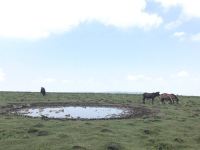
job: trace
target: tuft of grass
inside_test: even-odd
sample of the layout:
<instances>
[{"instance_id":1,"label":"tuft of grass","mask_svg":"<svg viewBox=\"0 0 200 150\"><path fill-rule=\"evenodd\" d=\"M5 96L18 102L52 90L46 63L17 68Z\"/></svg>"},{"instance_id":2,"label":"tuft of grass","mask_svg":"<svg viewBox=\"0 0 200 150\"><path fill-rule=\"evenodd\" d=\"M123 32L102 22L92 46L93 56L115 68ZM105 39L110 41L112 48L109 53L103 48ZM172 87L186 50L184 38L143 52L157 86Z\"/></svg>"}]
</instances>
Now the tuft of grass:
<instances>
[{"instance_id":1,"label":"tuft of grass","mask_svg":"<svg viewBox=\"0 0 200 150\"><path fill-rule=\"evenodd\" d=\"M158 144L154 147L157 149L160 150L170 150L174 149L172 145L172 144L162 142Z\"/></svg>"},{"instance_id":2,"label":"tuft of grass","mask_svg":"<svg viewBox=\"0 0 200 150\"><path fill-rule=\"evenodd\" d=\"M107 129L105 128L101 130L101 132L106 133L107 132L109 133L114 132L110 129Z\"/></svg>"},{"instance_id":3,"label":"tuft of grass","mask_svg":"<svg viewBox=\"0 0 200 150\"><path fill-rule=\"evenodd\" d=\"M46 136L50 133L48 131L38 131L37 136Z\"/></svg>"},{"instance_id":4,"label":"tuft of grass","mask_svg":"<svg viewBox=\"0 0 200 150\"><path fill-rule=\"evenodd\" d=\"M74 150L86 150L86 148L78 145L76 145L71 148Z\"/></svg>"},{"instance_id":5,"label":"tuft of grass","mask_svg":"<svg viewBox=\"0 0 200 150\"><path fill-rule=\"evenodd\" d=\"M107 148L105 149L110 150L121 150L121 147L119 143L110 143L106 146Z\"/></svg>"},{"instance_id":6,"label":"tuft of grass","mask_svg":"<svg viewBox=\"0 0 200 150\"><path fill-rule=\"evenodd\" d=\"M38 123L33 126L34 127L40 128L45 126L41 123Z\"/></svg>"},{"instance_id":7,"label":"tuft of grass","mask_svg":"<svg viewBox=\"0 0 200 150\"><path fill-rule=\"evenodd\" d=\"M180 138L176 138L173 140L179 143L183 143L184 141L184 140Z\"/></svg>"},{"instance_id":8,"label":"tuft of grass","mask_svg":"<svg viewBox=\"0 0 200 150\"><path fill-rule=\"evenodd\" d=\"M28 129L27 133L35 133L39 131L39 130L35 128L31 128L29 129Z\"/></svg>"}]
</instances>

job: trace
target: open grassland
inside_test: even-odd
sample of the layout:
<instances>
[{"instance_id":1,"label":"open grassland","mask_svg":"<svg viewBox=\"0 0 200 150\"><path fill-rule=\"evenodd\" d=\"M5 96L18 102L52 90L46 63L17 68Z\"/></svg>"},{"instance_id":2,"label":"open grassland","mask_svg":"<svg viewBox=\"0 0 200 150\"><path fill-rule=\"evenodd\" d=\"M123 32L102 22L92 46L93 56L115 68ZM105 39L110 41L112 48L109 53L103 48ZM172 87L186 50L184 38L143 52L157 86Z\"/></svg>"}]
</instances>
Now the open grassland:
<instances>
[{"instance_id":1,"label":"open grassland","mask_svg":"<svg viewBox=\"0 0 200 150\"><path fill-rule=\"evenodd\" d=\"M69 120L65 121L55 120L42 120L39 118L29 118L7 114L0 114L0 149L5 150L155 150L184 150L200 150L200 97L179 96L180 104L176 104L172 105L168 104L160 104L158 98L153 106L148 100L144 106L142 103L142 95L126 94L116 94L84 93L48 93L47 96L43 97L39 93L17 92L0 92L0 109L12 103L22 103L27 104L44 102L42 103L60 102L79 103L110 104L118 104L134 106L143 106L155 110L159 110L159 112L151 116L143 116L138 118L109 120L95 120L91 121L87 120L83 121L78 120L76 121Z\"/></svg>"}]
</instances>

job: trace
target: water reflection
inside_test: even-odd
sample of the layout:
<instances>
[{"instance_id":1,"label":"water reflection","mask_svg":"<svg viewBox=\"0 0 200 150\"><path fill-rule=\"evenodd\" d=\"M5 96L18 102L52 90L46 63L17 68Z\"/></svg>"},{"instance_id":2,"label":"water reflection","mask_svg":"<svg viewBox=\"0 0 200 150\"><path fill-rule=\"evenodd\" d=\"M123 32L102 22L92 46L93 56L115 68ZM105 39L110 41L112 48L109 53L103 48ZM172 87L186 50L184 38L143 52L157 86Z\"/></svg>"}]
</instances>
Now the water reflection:
<instances>
[{"instance_id":1,"label":"water reflection","mask_svg":"<svg viewBox=\"0 0 200 150\"><path fill-rule=\"evenodd\" d=\"M51 107L35 108L31 108L19 110L17 113L21 114L26 116L37 117L45 116L49 118L58 118L63 119L61 118L82 119L94 119L113 118L118 118L122 116L122 115L126 115L128 112L125 108L107 107L92 107L86 106L88 107L74 106L69 106L65 107Z\"/></svg>"}]
</instances>

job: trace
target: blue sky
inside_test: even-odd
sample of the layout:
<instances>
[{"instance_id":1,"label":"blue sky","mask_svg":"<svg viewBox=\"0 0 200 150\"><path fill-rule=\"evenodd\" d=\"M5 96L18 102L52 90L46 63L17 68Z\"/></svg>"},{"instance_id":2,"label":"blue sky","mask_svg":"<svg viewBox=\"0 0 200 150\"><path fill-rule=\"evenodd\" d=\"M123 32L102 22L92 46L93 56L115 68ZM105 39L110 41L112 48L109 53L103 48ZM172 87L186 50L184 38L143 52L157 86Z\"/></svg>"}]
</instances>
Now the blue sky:
<instances>
[{"instance_id":1,"label":"blue sky","mask_svg":"<svg viewBox=\"0 0 200 150\"><path fill-rule=\"evenodd\" d=\"M199 68L200 60L200 30L199 32L200 18L199 3L195 1L195 4L187 0L124 0L81 0L57 0L39 0L20 0L16 2L12 0L5 1L0 1L0 90L17 91L39 91L41 86L46 87L47 91L66 92L108 92L112 91L131 92L151 92L156 91L173 93L187 95L200 95L200 72Z\"/></svg>"}]
</instances>

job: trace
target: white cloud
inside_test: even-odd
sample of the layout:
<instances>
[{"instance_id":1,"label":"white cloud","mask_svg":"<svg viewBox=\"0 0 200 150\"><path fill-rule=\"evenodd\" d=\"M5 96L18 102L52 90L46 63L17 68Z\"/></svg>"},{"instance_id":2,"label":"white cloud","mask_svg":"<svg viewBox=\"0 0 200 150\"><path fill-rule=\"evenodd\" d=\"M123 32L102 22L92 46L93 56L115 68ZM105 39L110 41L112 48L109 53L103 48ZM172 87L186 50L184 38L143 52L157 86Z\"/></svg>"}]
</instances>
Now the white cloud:
<instances>
[{"instance_id":1,"label":"white cloud","mask_svg":"<svg viewBox=\"0 0 200 150\"><path fill-rule=\"evenodd\" d=\"M183 21L179 19L180 20L177 20L170 22L165 25L165 28L168 30L170 30L179 26L183 23Z\"/></svg>"},{"instance_id":2,"label":"white cloud","mask_svg":"<svg viewBox=\"0 0 200 150\"><path fill-rule=\"evenodd\" d=\"M171 75L172 78L188 78L190 76L189 72L185 71L186 70L182 70L176 73Z\"/></svg>"},{"instance_id":3,"label":"white cloud","mask_svg":"<svg viewBox=\"0 0 200 150\"><path fill-rule=\"evenodd\" d=\"M181 71L177 73L177 77L189 77L189 73L188 72L183 70L184 71Z\"/></svg>"},{"instance_id":4,"label":"white cloud","mask_svg":"<svg viewBox=\"0 0 200 150\"><path fill-rule=\"evenodd\" d=\"M0 69L0 82L4 81L5 79L5 74L1 68Z\"/></svg>"},{"instance_id":5,"label":"white cloud","mask_svg":"<svg viewBox=\"0 0 200 150\"><path fill-rule=\"evenodd\" d=\"M162 22L162 18L156 14L150 13L145 12L146 4L146 0L16 0L0 0L0 37L23 38L28 38L35 39L40 38L47 37L52 34L56 34L68 31L73 28L79 25L80 23L96 21L101 23L107 26L112 26L125 29L131 27L150 28L159 26Z\"/></svg>"},{"instance_id":6,"label":"white cloud","mask_svg":"<svg viewBox=\"0 0 200 150\"><path fill-rule=\"evenodd\" d=\"M168 8L169 8L173 6L176 6L180 3L178 1L180 0L155 0L155 2L159 2L163 7Z\"/></svg>"},{"instance_id":7,"label":"white cloud","mask_svg":"<svg viewBox=\"0 0 200 150\"><path fill-rule=\"evenodd\" d=\"M183 24L183 23L188 21L193 18L200 18L200 1L194 0L153 0L161 4L163 8L167 9L168 11L172 8L175 7L179 7L181 11L178 18L177 19L170 22L166 24L165 28L168 29L172 29L177 27Z\"/></svg>"},{"instance_id":8,"label":"white cloud","mask_svg":"<svg viewBox=\"0 0 200 150\"><path fill-rule=\"evenodd\" d=\"M189 34L184 32L175 32L173 35L173 37L177 38L181 41L187 41L185 40L195 42L200 42L200 33L193 34Z\"/></svg>"},{"instance_id":9,"label":"white cloud","mask_svg":"<svg viewBox=\"0 0 200 150\"><path fill-rule=\"evenodd\" d=\"M195 34L191 35L190 39L193 41L195 41L200 42L200 33Z\"/></svg>"},{"instance_id":10,"label":"white cloud","mask_svg":"<svg viewBox=\"0 0 200 150\"><path fill-rule=\"evenodd\" d=\"M186 37L186 33L184 32L175 32L173 35L174 37L180 39L178 40L183 41Z\"/></svg>"},{"instance_id":11,"label":"white cloud","mask_svg":"<svg viewBox=\"0 0 200 150\"><path fill-rule=\"evenodd\" d=\"M181 37L185 35L185 32L175 32L173 35L176 37Z\"/></svg>"},{"instance_id":12,"label":"white cloud","mask_svg":"<svg viewBox=\"0 0 200 150\"><path fill-rule=\"evenodd\" d=\"M155 0L155 1L160 3L163 7L170 9L171 7L175 7L178 6L182 8L182 14L187 17L200 17L200 8L199 10L200 5L200 1L194 0Z\"/></svg>"}]
</instances>

